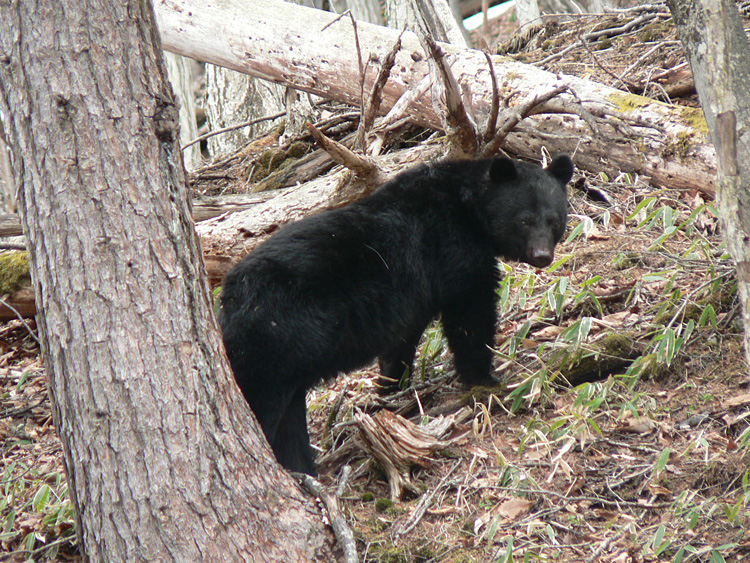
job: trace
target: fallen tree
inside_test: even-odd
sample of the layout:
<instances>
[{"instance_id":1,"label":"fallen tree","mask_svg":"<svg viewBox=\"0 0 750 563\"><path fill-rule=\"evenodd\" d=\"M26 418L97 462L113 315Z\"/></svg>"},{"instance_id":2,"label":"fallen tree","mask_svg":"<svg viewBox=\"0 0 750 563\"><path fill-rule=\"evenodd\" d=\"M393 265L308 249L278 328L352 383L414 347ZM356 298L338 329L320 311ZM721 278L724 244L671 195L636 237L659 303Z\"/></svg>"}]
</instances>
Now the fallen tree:
<instances>
[{"instance_id":1,"label":"fallen tree","mask_svg":"<svg viewBox=\"0 0 750 563\"><path fill-rule=\"evenodd\" d=\"M717 163L701 110L666 104L572 76L557 75L495 55L492 59L499 92L509 108L564 85L568 90L535 108L536 115L518 124L505 140L504 149L523 157L538 158L543 146L573 155L578 167L596 172L640 174L659 186L712 192ZM378 67L398 39L400 31L360 22L354 27L348 18L276 0L228 0L219 4L206 4L197 0L164 0L155 6L164 49L279 83L328 98L359 106L362 98L360 65L357 44L361 45L370 67ZM401 97L410 101L403 110L414 124L444 130L443 104L433 99L428 58L416 35L407 31L401 38L402 45L382 93L381 114L390 111ZM477 123L484 123L492 111L492 80L487 60L482 52L439 44L451 64L451 70L462 90L464 104ZM377 72L369 71L364 78L366 93L371 88Z\"/></svg>"}]
</instances>

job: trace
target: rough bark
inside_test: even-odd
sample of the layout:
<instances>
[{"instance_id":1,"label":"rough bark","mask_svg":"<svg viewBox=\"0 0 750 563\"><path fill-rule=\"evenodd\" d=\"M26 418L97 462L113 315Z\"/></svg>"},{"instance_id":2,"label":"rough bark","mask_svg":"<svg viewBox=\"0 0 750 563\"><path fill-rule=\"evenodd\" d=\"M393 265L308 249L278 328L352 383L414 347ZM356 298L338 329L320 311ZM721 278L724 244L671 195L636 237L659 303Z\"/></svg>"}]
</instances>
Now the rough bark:
<instances>
[{"instance_id":1,"label":"rough bark","mask_svg":"<svg viewBox=\"0 0 750 563\"><path fill-rule=\"evenodd\" d=\"M209 123L213 131L247 122L266 116L286 112L284 117L209 137L208 148L212 156L232 153L244 146L261 130L267 130L285 121L283 139L293 139L306 134L305 123L317 112L308 96L290 87L240 73L218 65L206 64L206 111ZM285 0L295 4L314 7L316 3L311 0Z\"/></svg>"},{"instance_id":2,"label":"rough bark","mask_svg":"<svg viewBox=\"0 0 750 563\"><path fill-rule=\"evenodd\" d=\"M177 112L166 75L150 2L82 2L77 0L41 3L14 0L0 3L0 110L12 152L21 215L30 255L50 396L78 521L81 548L89 561L291 561L334 560L316 507L277 464L230 375L205 282L199 244L193 228L178 141Z\"/></svg>"},{"instance_id":3,"label":"rough bark","mask_svg":"<svg viewBox=\"0 0 750 563\"><path fill-rule=\"evenodd\" d=\"M656 185L711 191L716 171L715 154L701 113L689 108L664 104L572 76L560 76L497 56L493 60L502 97L515 92L511 105L566 84L571 91L543 105L546 113L526 120L508 137L504 148L518 155L537 159L543 146L554 152L572 153L579 168L615 175L621 171L640 174ZM356 105L360 104L360 78L352 24L344 19L331 23L338 16L273 0L246 0L240 9L238 0L209 5L195 0L161 0L156 9L165 49L273 80L319 95ZM491 111L492 89L487 61L481 52L440 45L453 61L452 71L465 93L468 108L477 123L484 123ZM405 91L416 87L428 72L429 64L416 36L407 31L390 80L384 89L381 112L387 112ZM362 23L357 24L360 45L381 58L395 43L400 31ZM428 92L414 100L408 111L414 122L440 130L442 125ZM368 72L366 90L370 88L375 72ZM559 112L579 112L578 116Z\"/></svg>"},{"instance_id":4,"label":"rough bark","mask_svg":"<svg viewBox=\"0 0 750 563\"><path fill-rule=\"evenodd\" d=\"M717 195L719 213L726 243L737 264L738 287L743 306L744 337L746 361L750 366L750 96L750 49L735 2L728 0L667 0L692 70L697 92L718 154L719 176Z\"/></svg>"}]
</instances>

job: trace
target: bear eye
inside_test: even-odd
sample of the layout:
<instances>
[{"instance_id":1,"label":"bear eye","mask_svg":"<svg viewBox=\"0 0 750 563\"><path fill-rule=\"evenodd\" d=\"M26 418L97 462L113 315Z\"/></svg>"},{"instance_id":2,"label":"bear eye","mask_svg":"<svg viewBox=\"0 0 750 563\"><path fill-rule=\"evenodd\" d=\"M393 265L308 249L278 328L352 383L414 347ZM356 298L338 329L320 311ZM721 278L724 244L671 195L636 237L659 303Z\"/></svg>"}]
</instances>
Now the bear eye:
<instances>
[{"instance_id":1,"label":"bear eye","mask_svg":"<svg viewBox=\"0 0 750 563\"><path fill-rule=\"evenodd\" d=\"M520 222L521 227L527 227L531 226L532 222L531 218L526 217L521 219Z\"/></svg>"}]
</instances>

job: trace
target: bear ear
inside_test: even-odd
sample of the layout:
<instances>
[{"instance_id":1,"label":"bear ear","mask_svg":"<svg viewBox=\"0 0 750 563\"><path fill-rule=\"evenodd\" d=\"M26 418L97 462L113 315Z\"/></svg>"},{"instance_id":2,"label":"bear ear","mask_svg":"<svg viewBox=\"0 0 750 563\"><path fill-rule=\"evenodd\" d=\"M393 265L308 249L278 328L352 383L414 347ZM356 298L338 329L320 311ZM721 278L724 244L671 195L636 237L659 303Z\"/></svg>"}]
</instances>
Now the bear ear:
<instances>
[{"instance_id":1,"label":"bear ear","mask_svg":"<svg viewBox=\"0 0 750 563\"><path fill-rule=\"evenodd\" d=\"M570 157L564 154L560 154L554 158L550 164L546 169L550 174L564 185L568 183L572 176L574 169L574 165Z\"/></svg>"},{"instance_id":2,"label":"bear ear","mask_svg":"<svg viewBox=\"0 0 750 563\"><path fill-rule=\"evenodd\" d=\"M518 179L518 173L514 161L506 157L497 157L492 159L489 169L489 175L491 180L496 183L503 182L511 182Z\"/></svg>"}]
</instances>

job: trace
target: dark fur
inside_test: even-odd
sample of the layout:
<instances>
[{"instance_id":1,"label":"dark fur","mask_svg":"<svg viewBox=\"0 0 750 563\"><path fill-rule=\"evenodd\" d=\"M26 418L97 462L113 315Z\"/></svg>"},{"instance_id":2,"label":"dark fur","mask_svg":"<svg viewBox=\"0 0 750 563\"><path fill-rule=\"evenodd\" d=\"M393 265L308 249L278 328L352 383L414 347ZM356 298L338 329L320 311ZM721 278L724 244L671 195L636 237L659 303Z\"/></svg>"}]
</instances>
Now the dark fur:
<instances>
[{"instance_id":1,"label":"dark fur","mask_svg":"<svg viewBox=\"0 0 750 563\"><path fill-rule=\"evenodd\" d=\"M237 381L282 465L291 470L316 473L306 425L305 392L320 381L360 368L378 358L382 375L398 381L411 366L418 342L427 325L439 315L461 380L467 385L492 384L491 369L496 320L497 256L542 267L552 262L554 247L563 235L567 218L566 185L574 168L568 156L560 156L545 170L537 166L507 159L447 162L418 166L399 175L364 199L349 206L320 213L285 227L240 262L225 278L221 299L221 323L226 347Z\"/></svg>"}]
</instances>

